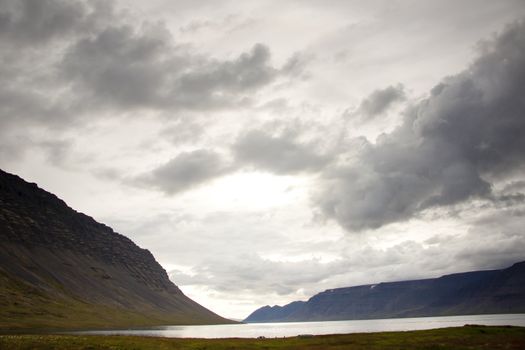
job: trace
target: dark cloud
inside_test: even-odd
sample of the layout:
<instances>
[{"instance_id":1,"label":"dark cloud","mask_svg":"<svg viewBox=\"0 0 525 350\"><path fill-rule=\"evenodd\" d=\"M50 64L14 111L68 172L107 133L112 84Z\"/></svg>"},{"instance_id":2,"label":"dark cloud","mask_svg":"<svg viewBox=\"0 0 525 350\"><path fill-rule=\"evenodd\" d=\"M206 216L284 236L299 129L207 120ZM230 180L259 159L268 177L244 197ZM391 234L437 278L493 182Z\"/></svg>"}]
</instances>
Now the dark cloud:
<instances>
[{"instance_id":1,"label":"dark cloud","mask_svg":"<svg viewBox=\"0 0 525 350\"><path fill-rule=\"evenodd\" d=\"M67 117L66 110L66 106L33 88L14 82L11 84L0 87L0 124L5 132L11 128L15 128L35 126L43 127L48 126L60 128L63 119Z\"/></svg>"},{"instance_id":2,"label":"dark cloud","mask_svg":"<svg viewBox=\"0 0 525 350\"><path fill-rule=\"evenodd\" d=\"M96 37L83 39L70 48L62 63L66 80L71 80L92 103L101 103L127 109L131 108L174 109L208 109L242 105L248 98L247 94L270 83L281 73L270 65L270 51L265 45L257 44L249 51L230 61L217 61L193 55L181 48L174 46L170 35L161 27L151 27L141 30L128 26L112 26L99 33Z\"/></svg>"},{"instance_id":3,"label":"dark cloud","mask_svg":"<svg viewBox=\"0 0 525 350\"><path fill-rule=\"evenodd\" d=\"M281 71L270 65L270 50L265 45L257 44L248 52L242 54L234 60L221 62L212 61L200 66L195 67L190 71L181 75L174 85L173 98L179 104L199 109L205 109L210 106L217 107L234 104L241 105L249 100L249 96L244 94L252 92L268 84L280 75Z\"/></svg>"},{"instance_id":4,"label":"dark cloud","mask_svg":"<svg viewBox=\"0 0 525 350\"><path fill-rule=\"evenodd\" d=\"M70 47L60 64L64 79L74 83L82 98L87 98L89 104L100 103L126 108L156 106L165 104L162 92L168 89L164 78L180 67L184 58L178 59L171 54L167 34L156 28L141 30L128 26L121 26L117 24L106 28L94 37L83 38Z\"/></svg>"},{"instance_id":5,"label":"dark cloud","mask_svg":"<svg viewBox=\"0 0 525 350\"><path fill-rule=\"evenodd\" d=\"M368 97L363 100L355 113L359 114L365 119L371 119L387 111L391 106L397 102L405 100L406 96L403 85L400 84L396 86L389 86L383 89L379 89L372 92Z\"/></svg>"},{"instance_id":6,"label":"dark cloud","mask_svg":"<svg viewBox=\"0 0 525 350\"><path fill-rule=\"evenodd\" d=\"M0 0L0 38L13 44L22 46L31 45L42 45L51 40L57 37L63 37L69 34L78 28L80 23L84 24L87 16L86 8L82 2L76 2L56 0Z\"/></svg>"},{"instance_id":7,"label":"dark cloud","mask_svg":"<svg viewBox=\"0 0 525 350\"><path fill-rule=\"evenodd\" d=\"M237 140L233 146L233 150L236 160L239 164L252 166L257 169L264 170L280 174L284 174L313 171L318 171L329 162L329 158L316 152L313 143L303 143L295 139L297 135L284 134L274 135L267 131L263 130L251 130L241 135Z\"/></svg>"},{"instance_id":8,"label":"dark cloud","mask_svg":"<svg viewBox=\"0 0 525 350\"><path fill-rule=\"evenodd\" d=\"M0 78L4 83L0 88L0 147L3 151L2 160L11 161L24 155L28 149L32 148L48 152L49 160L55 160L53 147L42 147L51 137L42 135L51 131L59 139L58 134L70 125L80 112L76 109L73 113L67 85L57 79L55 65L62 55L64 47L81 35L89 35L112 11L111 6L101 1L21 0L17 1L1 0L0 5Z\"/></svg>"},{"instance_id":9,"label":"dark cloud","mask_svg":"<svg viewBox=\"0 0 525 350\"><path fill-rule=\"evenodd\" d=\"M133 117L138 110L154 111L164 116L172 116L181 111L207 111L251 105L257 98L257 92L280 78L293 77L299 65L288 63L281 68L272 66L270 49L261 43L229 59L218 59L196 53L183 43L178 43L162 23L152 23L134 18L128 13L115 9L112 2L94 0L78 1L48 0L0 0L0 79L11 82L0 87L0 125L1 145L5 148L27 148L30 144L20 144L5 135L20 132L33 139L38 134L34 130L46 130L60 138L62 130L73 127L85 127L98 118L118 118L122 115ZM34 139L35 145L43 140Z\"/></svg>"},{"instance_id":10,"label":"dark cloud","mask_svg":"<svg viewBox=\"0 0 525 350\"><path fill-rule=\"evenodd\" d=\"M88 7L87 3L53 0L44 0L40 1L28 0L15 1L4 0L0 2L0 78L4 83L0 88L0 135L20 131L27 135L26 130L31 126L59 128L67 117L68 102L64 97L64 86L57 82L53 65L57 56L61 55L62 48L82 32L95 27L95 14L99 17L104 7L101 2ZM12 147L22 146L16 144Z\"/></svg>"},{"instance_id":11,"label":"dark cloud","mask_svg":"<svg viewBox=\"0 0 525 350\"><path fill-rule=\"evenodd\" d=\"M213 151L201 149L189 152L185 152L178 155L165 164L155 169L150 173L136 178L133 182L139 185L146 185L160 190L170 195L187 190L210 180L224 174L229 171L229 167L221 155Z\"/></svg>"},{"instance_id":12,"label":"dark cloud","mask_svg":"<svg viewBox=\"0 0 525 350\"><path fill-rule=\"evenodd\" d=\"M73 81L89 99L91 103L104 103L122 108L185 109L205 109L235 106L244 103L249 98L246 94L270 83L281 73L270 65L270 51L265 45L257 44L249 51L230 61L218 61L192 55L180 48L173 45L170 35L161 27L152 27L140 30L129 26L113 27L106 29L93 38L83 39L70 48L62 63L66 79Z\"/></svg>"},{"instance_id":13,"label":"dark cloud","mask_svg":"<svg viewBox=\"0 0 525 350\"><path fill-rule=\"evenodd\" d=\"M403 123L391 133L380 136L375 144L367 144L360 153L357 161L350 166L339 166L325 173L325 183L317 197L318 203L325 215L338 221L341 225L350 230L376 228L392 222L409 219L424 209L455 204L474 198L491 199L493 184L501 178L522 170L525 163L525 114L525 103L522 92L525 88L525 22L520 22L509 26L497 37L480 45L480 55L468 69L457 75L444 79L441 84L434 88L429 97L406 111Z\"/></svg>"}]
</instances>

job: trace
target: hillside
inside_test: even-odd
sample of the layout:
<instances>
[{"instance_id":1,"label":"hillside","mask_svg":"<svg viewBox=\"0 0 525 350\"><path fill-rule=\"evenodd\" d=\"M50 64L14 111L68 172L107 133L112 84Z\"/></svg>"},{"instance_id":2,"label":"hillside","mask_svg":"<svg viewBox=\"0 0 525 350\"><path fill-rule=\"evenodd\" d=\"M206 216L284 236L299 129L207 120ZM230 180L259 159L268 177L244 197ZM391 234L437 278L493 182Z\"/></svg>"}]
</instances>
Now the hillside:
<instances>
[{"instance_id":1,"label":"hillside","mask_svg":"<svg viewBox=\"0 0 525 350\"><path fill-rule=\"evenodd\" d=\"M244 320L244 322L275 322L367 319L432 316L502 313L525 313L525 262L519 262L504 270L478 271L446 275L438 278L374 284L328 290L313 296L306 302L294 302L284 306L265 306L255 311Z\"/></svg>"},{"instance_id":2,"label":"hillside","mask_svg":"<svg viewBox=\"0 0 525 350\"><path fill-rule=\"evenodd\" d=\"M70 208L56 196L41 189L35 184L26 182L17 176L0 171L0 329L37 327L58 328L89 327L121 327L168 324L203 324L232 322L215 314L188 298L169 279L166 272L158 263L150 252L135 245L131 240L89 217Z\"/></svg>"}]
</instances>

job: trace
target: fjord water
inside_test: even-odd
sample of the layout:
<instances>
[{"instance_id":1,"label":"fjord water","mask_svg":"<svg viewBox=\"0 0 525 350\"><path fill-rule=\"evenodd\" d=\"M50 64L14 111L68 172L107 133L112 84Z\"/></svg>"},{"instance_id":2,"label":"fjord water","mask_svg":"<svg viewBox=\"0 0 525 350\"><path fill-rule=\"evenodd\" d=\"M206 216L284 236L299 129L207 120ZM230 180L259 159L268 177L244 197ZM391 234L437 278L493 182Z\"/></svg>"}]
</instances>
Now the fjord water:
<instances>
[{"instance_id":1,"label":"fjord water","mask_svg":"<svg viewBox=\"0 0 525 350\"><path fill-rule=\"evenodd\" d=\"M78 334L119 335L153 336L162 337L193 338L255 338L261 336L269 338L276 337L287 337L308 334L314 335L331 334L340 334L366 332L402 331L429 329L460 326L467 324L492 325L504 325L525 326L525 314L498 314L494 315L479 315L409 318L361 320L310 322L264 323L259 323L224 325L176 326L167 326L139 329L91 331L74 332Z\"/></svg>"}]
</instances>

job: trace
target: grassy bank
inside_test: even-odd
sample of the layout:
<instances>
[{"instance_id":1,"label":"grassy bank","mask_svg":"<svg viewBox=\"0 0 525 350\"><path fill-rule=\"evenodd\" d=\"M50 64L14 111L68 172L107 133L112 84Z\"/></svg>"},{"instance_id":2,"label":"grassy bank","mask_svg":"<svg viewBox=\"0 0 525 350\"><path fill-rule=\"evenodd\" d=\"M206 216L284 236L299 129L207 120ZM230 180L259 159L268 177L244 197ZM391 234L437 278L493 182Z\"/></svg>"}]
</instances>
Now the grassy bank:
<instances>
[{"instance_id":1,"label":"grassy bank","mask_svg":"<svg viewBox=\"0 0 525 350\"><path fill-rule=\"evenodd\" d=\"M142 350L149 349L244 349L309 349L313 350L330 349L502 349L525 349L525 327L507 327L465 326L432 330L401 332L367 333L340 335L262 339L183 339L124 336L87 336L65 335L0 335L0 349L82 349L87 350L106 349L111 350L126 349Z\"/></svg>"}]
</instances>

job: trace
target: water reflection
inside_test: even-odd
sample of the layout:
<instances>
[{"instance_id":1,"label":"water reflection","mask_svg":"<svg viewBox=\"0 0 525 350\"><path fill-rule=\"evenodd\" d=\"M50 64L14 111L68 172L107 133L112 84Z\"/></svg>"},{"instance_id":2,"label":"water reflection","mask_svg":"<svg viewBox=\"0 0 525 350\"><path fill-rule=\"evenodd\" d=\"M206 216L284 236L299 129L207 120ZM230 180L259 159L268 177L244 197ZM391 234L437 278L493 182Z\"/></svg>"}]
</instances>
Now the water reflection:
<instances>
[{"instance_id":1,"label":"water reflection","mask_svg":"<svg viewBox=\"0 0 525 350\"><path fill-rule=\"evenodd\" d=\"M480 315L412 318L360 320L313 322L267 323L261 323L226 325L176 326L167 326L142 329L116 330L90 331L73 332L77 334L122 335L131 335L184 338L255 338L261 336L269 338L278 337L287 337L308 334L318 335L325 334L337 334L367 332L398 331L416 330L460 326L467 324L500 325L506 325L525 326L525 314L500 314L496 315Z\"/></svg>"}]
</instances>

